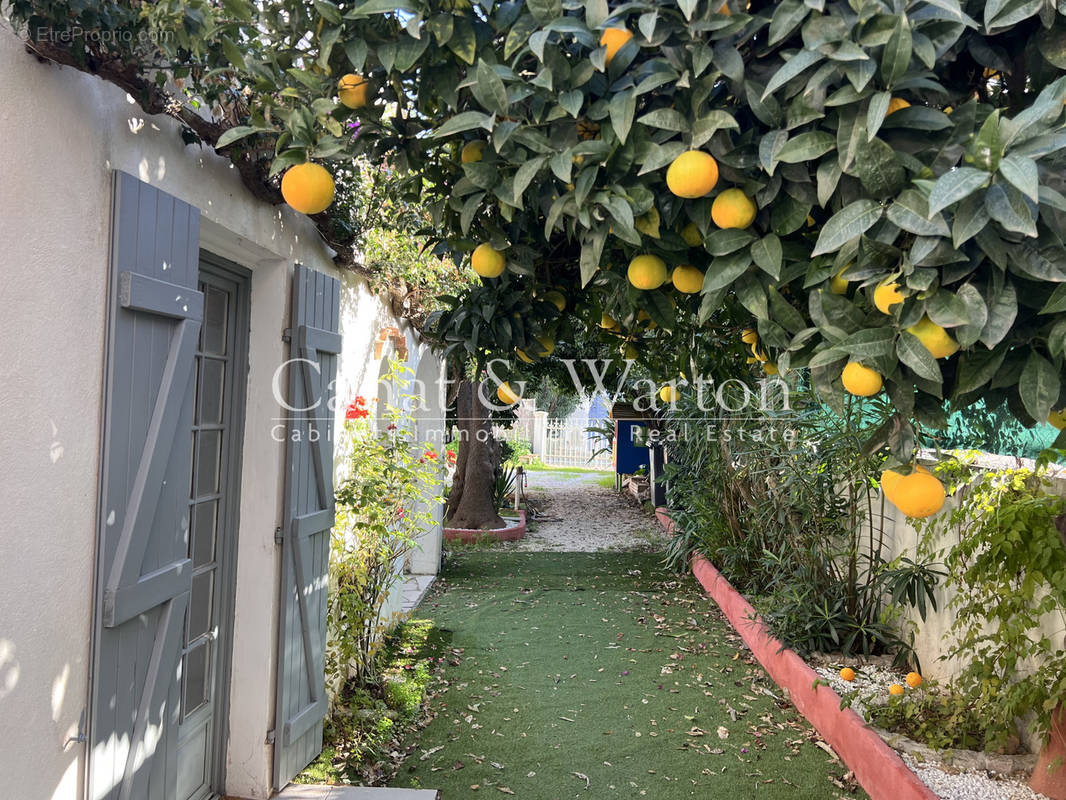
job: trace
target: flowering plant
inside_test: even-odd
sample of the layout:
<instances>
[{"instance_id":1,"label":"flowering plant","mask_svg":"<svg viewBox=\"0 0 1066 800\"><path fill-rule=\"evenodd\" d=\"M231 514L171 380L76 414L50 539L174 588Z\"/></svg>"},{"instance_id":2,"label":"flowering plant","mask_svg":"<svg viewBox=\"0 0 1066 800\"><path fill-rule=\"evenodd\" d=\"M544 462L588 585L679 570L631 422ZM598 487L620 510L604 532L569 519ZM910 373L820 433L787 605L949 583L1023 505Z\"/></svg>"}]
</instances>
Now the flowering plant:
<instances>
[{"instance_id":1,"label":"flowering plant","mask_svg":"<svg viewBox=\"0 0 1066 800\"><path fill-rule=\"evenodd\" d=\"M418 535L433 525L432 505L440 502L441 479L437 453L431 446L414 441L414 422L403 410L389 406L383 415L390 423L376 431L364 398L358 396L346 409L341 446L346 449L347 476L336 490L336 521L332 536L330 601L329 606L330 643L327 668L331 675L342 680L351 677L362 683L375 677L376 653L384 629L392 622L381 615L390 591L400 576L405 558L412 548ZM392 373L386 379L401 384L405 369L394 364Z\"/></svg>"}]
</instances>

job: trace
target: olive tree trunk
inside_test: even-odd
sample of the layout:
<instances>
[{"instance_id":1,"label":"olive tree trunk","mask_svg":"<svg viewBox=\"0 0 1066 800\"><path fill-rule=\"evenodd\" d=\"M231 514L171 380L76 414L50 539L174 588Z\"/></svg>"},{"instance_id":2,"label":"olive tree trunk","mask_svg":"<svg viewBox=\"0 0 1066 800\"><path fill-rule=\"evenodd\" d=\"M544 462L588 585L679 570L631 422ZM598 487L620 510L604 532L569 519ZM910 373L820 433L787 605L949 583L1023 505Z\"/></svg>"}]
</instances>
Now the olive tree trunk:
<instances>
[{"instance_id":1,"label":"olive tree trunk","mask_svg":"<svg viewBox=\"0 0 1066 800\"><path fill-rule=\"evenodd\" d=\"M451 490L446 511L448 528L489 529L504 527L504 522L498 513L495 501L495 481L500 462L500 448L493 436L488 410L479 400L476 384L465 380L460 385L456 402L459 452Z\"/></svg>"}]
</instances>

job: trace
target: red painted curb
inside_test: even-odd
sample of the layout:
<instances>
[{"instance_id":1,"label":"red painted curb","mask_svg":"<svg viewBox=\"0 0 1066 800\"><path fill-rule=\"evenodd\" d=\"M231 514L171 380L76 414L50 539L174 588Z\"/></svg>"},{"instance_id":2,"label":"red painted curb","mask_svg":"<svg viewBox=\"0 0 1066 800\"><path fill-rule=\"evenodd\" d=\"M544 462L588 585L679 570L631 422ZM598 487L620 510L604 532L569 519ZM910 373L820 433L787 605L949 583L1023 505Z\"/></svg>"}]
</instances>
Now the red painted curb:
<instances>
[{"instance_id":1,"label":"red painted curb","mask_svg":"<svg viewBox=\"0 0 1066 800\"><path fill-rule=\"evenodd\" d=\"M705 557L695 556L692 565L693 574L718 605L761 664L779 686L788 691L791 701L849 767L872 800L938 800L936 796L883 740L851 709L840 709L841 698L828 686L814 684L821 677L795 653L773 636L751 606ZM674 524L666 508L656 508L656 517L668 533Z\"/></svg>"},{"instance_id":2,"label":"red painted curb","mask_svg":"<svg viewBox=\"0 0 1066 800\"><path fill-rule=\"evenodd\" d=\"M526 531L526 516L524 510L518 510L519 521L516 525L499 529L482 530L478 529L443 528L443 538L448 541L459 541L465 544L490 539L498 541L516 541L524 538Z\"/></svg>"}]
</instances>

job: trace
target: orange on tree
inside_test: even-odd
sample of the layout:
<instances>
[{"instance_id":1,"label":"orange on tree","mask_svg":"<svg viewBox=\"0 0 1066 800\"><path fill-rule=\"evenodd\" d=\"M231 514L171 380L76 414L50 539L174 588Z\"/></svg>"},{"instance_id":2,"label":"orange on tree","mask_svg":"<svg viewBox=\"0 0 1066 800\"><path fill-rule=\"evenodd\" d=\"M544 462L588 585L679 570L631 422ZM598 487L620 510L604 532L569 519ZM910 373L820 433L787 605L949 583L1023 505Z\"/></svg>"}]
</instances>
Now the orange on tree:
<instances>
[{"instance_id":1,"label":"orange on tree","mask_svg":"<svg viewBox=\"0 0 1066 800\"><path fill-rule=\"evenodd\" d=\"M555 305L560 312L564 310L566 306L566 298L561 292L554 290L544 293L543 298Z\"/></svg>"},{"instance_id":2,"label":"orange on tree","mask_svg":"<svg viewBox=\"0 0 1066 800\"><path fill-rule=\"evenodd\" d=\"M849 667L845 667L840 670L839 674L841 679L847 682L850 682L854 680L856 676L855 670Z\"/></svg>"},{"instance_id":3,"label":"orange on tree","mask_svg":"<svg viewBox=\"0 0 1066 800\"><path fill-rule=\"evenodd\" d=\"M548 334L542 334L542 335L535 337L541 351L539 354L545 356L553 353L556 345L555 340Z\"/></svg>"},{"instance_id":4,"label":"orange on tree","mask_svg":"<svg viewBox=\"0 0 1066 800\"><path fill-rule=\"evenodd\" d=\"M676 157L668 168L666 176L667 185L671 192L677 196L688 199L695 199L707 195L717 183L719 174L717 162L710 154L697 150L690 150Z\"/></svg>"},{"instance_id":5,"label":"orange on tree","mask_svg":"<svg viewBox=\"0 0 1066 800\"><path fill-rule=\"evenodd\" d=\"M779 369L776 363L772 362L767 362L762 364L762 368L765 374L771 376L775 376L779 375Z\"/></svg>"},{"instance_id":6,"label":"orange on tree","mask_svg":"<svg viewBox=\"0 0 1066 800\"><path fill-rule=\"evenodd\" d=\"M747 328L742 331L741 337L741 341L746 344L753 345L758 341L758 335L756 330L752 328Z\"/></svg>"},{"instance_id":7,"label":"orange on tree","mask_svg":"<svg viewBox=\"0 0 1066 800\"><path fill-rule=\"evenodd\" d=\"M876 395L881 389L883 385L883 376L875 370L865 366L856 361L851 361L844 368L841 375L841 381L846 391L855 396L866 397Z\"/></svg>"},{"instance_id":8,"label":"orange on tree","mask_svg":"<svg viewBox=\"0 0 1066 800\"><path fill-rule=\"evenodd\" d=\"M849 283L847 279L843 277L845 272L852 266L853 262L846 265L831 278L830 283L830 289L831 293L839 295L846 294Z\"/></svg>"},{"instance_id":9,"label":"orange on tree","mask_svg":"<svg viewBox=\"0 0 1066 800\"><path fill-rule=\"evenodd\" d=\"M703 238L698 227L695 222L689 222L681 229L680 234L685 243L691 247L697 247L703 244Z\"/></svg>"},{"instance_id":10,"label":"orange on tree","mask_svg":"<svg viewBox=\"0 0 1066 800\"><path fill-rule=\"evenodd\" d=\"M678 265L673 271L671 278L674 287L679 291L686 294L694 294L698 293L702 290L704 279L704 274L696 267L689 265Z\"/></svg>"},{"instance_id":11,"label":"orange on tree","mask_svg":"<svg viewBox=\"0 0 1066 800\"><path fill-rule=\"evenodd\" d=\"M897 97L892 97L889 102L886 116L904 108L910 107L911 104L905 99Z\"/></svg>"},{"instance_id":12,"label":"orange on tree","mask_svg":"<svg viewBox=\"0 0 1066 800\"><path fill-rule=\"evenodd\" d=\"M680 398L680 392L676 387L671 385L665 385L659 389L659 396L663 403L673 404Z\"/></svg>"},{"instance_id":13,"label":"orange on tree","mask_svg":"<svg viewBox=\"0 0 1066 800\"><path fill-rule=\"evenodd\" d=\"M366 106L368 92L370 84L365 78L357 74L349 73L340 78L337 89L338 97L341 104L351 109L360 108Z\"/></svg>"},{"instance_id":14,"label":"orange on tree","mask_svg":"<svg viewBox=\"0 0 1066 800\"><path fill-rule=\"evenodd\" d=\"M944 358L952 355L960 349L958 344L945 329L931 320L927 316L923 316L919 322L907 328L907 331L917 337L934 358Z\"/></svg>"},{"instance_id":15,"label":"orange on tree","mask_svg":"<svg viewBox=\"0 0 1066 800\"><path fill-rule=\"evenodd\" d=\"M610 315L605 312L601 314L602 315L598 326L606 330L618 330L620 326L619 322Z\"/></svg>"},{"instance_id":16,"label":"orange on tree","mask_svg":"<svg viewBox=\"0 0 1066 800\"><path fill-rule=\"evenodd\" d=\"M520 394L512 388L509 382L503 382L497 389L496 393L499 400L506 405L513 405L521 400Z\"/></svg>"},{"instance_id":17,"label":"orange on tree","mask_svg":"<svg viewBox=\"0 0 1066 800\"><path fill-rule=\"evenodd\" d=\"M490 243L482 243L474 249L471 260L472 267L477 274L485 278L496 278L504 271L506 261L502 252L493 248Z\"/></svg>"},{"instance_id":18,"label":"orange on tree","mask_svg":"<svg viewBox=\"0 0 1066 800\"><path fill-rule=\"evenodd\" d=\"M888 690L890 695L895 696L899 696L903 695L905 691L903 687L900 684L894 683L889 686Z\"/></svg>"},{"instance_id":19,"label":"orange on tree","mask_svg":"<svg viewBox=\"0 0 1066 800\"><path fill-rule=\"evenodd\" d=\"M905 680L908 686L912 688L917 688L921 686L923 682L922 676L918 672L912 671L906 675Z\"/></svg>"},{"instance_id":20,"label":"orange on tree","mask_svg":"<svg viewBox=\"0 0 1066 800\"><path fill-rule=\"evenodd\" d=\"M1047 422L1061 431L1066 425L1066 409L1060 410L1052 410L1049 414Z\"/></svg>"},{"instance_id":21,"label":"orange on tree","mask_svg":"<svg viewBox=\"0 0 1066 800\"><path fill-rule=\"evenodd\" d=\"M291 167L284 174L281 184L281 192L286 203L295 210L308 215L320 213L330 206L334 198L335 186L333 178L327 169L318 164L309 162Z\"/></svg>"},{"instance_id":22,"label":"orange on tree","mask_svg":"<svg viewBox=\"0 0 1066 800\"><path fill-rule=\"evenodd\" d=\"M600 45L606 47L606 63L609 64L620 49L633 38L633 33L625 28L613 27L605 29L602 33L599 41Z\"/></svg>"},{"instance_id":23,"label":"orange on tree","mask_svg":"<svg viewBox=\"0 0 1066 800\"><path fill-rule=\"evenodd\" d=\"M486 144L484 141L478 140L467 142L463 147L460 154L460 159L461 163L472 163L481 161Z\"/></svg>"},{"instance_id":24,"label":"orange on tree","mask_svg":"<svg viewBox=\"0 0 1066 800\"><path fill-rule=\"evenodd\" d=\"M919 519L931 516L941 510L947 497L943 484L925 468L919 467L909 474L891 478L886 484L884 472L882 476L882 487L885 491L885 495L906 517Z\"/></svg>"},{"instance_id":25,"label":"orange on tree","mask_svg":"<svg viewBox=\"0 0 1066 800\"><path fill-rule=\"evenodd\" d=\"M630 283L639 290L653 290L658 288L666 282L668 274L665 262L656 255L638 255L631 261L627 271L627 276Z\"/></svg>"},{"instance_id":26,"label":"orange on tree","mask_svg":"<svg viewBox=\"0 0 1066 800\"><path fill-rule=\"evenodd\" d=\"M720 228L727 228L744 229L750 226L756 217L757 209L754 201L738 188L734 187L723 191L715 198L712 204L711 215L713 222Z\"/></svg>"},{"instance_id":27,"label":"orange on tree","mask_svg":"<svg viewBox=\"0 0 1066 800\"><path fill-rule=\"evenodd\" d=\"M904 296L899 292L899 283L885 281L878 285L874 291L873 298L875 307L884 314L891 314L891 307L904 301Z\"/></svg>"}]
</instances>

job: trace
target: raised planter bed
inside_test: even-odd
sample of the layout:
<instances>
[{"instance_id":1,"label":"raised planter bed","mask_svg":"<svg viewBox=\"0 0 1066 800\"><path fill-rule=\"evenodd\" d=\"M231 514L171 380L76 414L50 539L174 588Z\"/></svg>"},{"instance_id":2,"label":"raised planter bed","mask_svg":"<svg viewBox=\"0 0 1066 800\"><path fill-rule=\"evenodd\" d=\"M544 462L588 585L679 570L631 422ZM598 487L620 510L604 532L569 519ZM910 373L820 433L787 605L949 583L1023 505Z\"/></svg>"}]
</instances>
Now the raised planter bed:
<instances>
[{"instance_id":1,"label":"raised planter bed","mask_svg":"<svg viewBox=\"0 0 1066 800\"><path fill-rule=\"evenodd\" d=\"M693 574L716 603L772 679L787 693L790 700L855 774L856 778L873 800L938 800L936 796L886 743L851 709L840 709L841 699L836 692L819 682L820 676L797 655L773 636L752 607L705 557L696 556L692 564ZM656 518L668 533L673 529L673 522L666 508L656 508Z\"/></svg>"},{"instance_id":2,"label":"raised planter bed","mask_svg":"<svg viewBox=\"0 0 1066 800\"><path fill-rule=\"evenodd\" d=\"M443 528L443 538L447 541L458 541L465 544L488 541L516 541L522 539L526 532L526 515L524 510L518 510L518 521L504 528L481 530L483 529Z\"/></svg>"}]
</instances>

